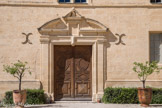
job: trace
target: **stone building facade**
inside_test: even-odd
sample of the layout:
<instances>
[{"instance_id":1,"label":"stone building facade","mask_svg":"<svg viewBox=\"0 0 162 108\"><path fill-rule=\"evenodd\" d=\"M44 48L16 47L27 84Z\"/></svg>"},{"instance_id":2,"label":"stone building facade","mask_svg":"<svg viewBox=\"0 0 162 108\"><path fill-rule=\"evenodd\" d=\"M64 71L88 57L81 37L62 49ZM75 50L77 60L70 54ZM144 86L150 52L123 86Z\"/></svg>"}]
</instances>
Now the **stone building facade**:
<instances>
[{"instance_id":1,"label":"stone building facade","mask_svg":"<svg viewBox=\"0 0 162 108\"><path fill-rule=\"evenodd\" d=\"M133 62L143 62L153 60L158 60L161 66L161 57L162 51L161 47L162 33L162 6L161 1L157 0L153 1L147 0L73 0L0 0L0 78L0 98L4 97L4 92L18 88L18 81L10 75L4 72L3 71L3 65L13 63L18 60L27 61L29 66L31 67L32 75L27 74L23 80L23 88L44 89L47 95L51 97L54 100L90 100L95 101L103 96L104 87L140 87L141 85L136 74L132 71ZM162 73L151 75L148 79L147 85L154 87L162 87ZM28 34L28 40L25 39Z\"/></svg>"}]
</instances>

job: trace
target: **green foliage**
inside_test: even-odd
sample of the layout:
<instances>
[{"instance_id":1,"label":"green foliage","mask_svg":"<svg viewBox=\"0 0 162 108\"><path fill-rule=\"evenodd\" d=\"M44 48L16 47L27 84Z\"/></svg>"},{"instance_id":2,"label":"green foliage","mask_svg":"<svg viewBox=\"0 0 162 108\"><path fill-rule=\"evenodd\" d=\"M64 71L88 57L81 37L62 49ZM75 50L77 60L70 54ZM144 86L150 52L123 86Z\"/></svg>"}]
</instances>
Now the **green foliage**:
<instances>
[{"instance_id":1,"label":"green foliage","mask_svg":"<svg viewBox=\"0 0 162 108\"><path fill-rule=\"evenodd\" d=\"M104 90L104 95L102 99L103 102L106 103L110 103L125 104L131 104L129 103L136 104L140 102L138 102L137 89L135 88L108 88Z\"/></svg>"},{"instance_id":2,"label":"green foliage","mask_svg":"<svg viewBox=\"0 0 162 108\"><path fill-rule=\"evenodd\" d=\"M24 76L25 69L26 70L30 69L28 68L30 67L26 67L27 62L23 62L19 60L18 61L18 62L11 65L3 65L4 69L5 72L9 73L15 77L19 79L20 74L21 75ZM30 70L29 73L31 74Z\"/></svg>"},{"instance_id":3,"label":"green foliage","mask_svg":"<svg viewBox=\"0 0 162 108\"><path fill-rule=\"evenodd\" d=\"M38 90L36 89L30 90L32 89L27 89L27 97L26 104L44 104L45 102L45 98L44 91L43 90L39 90L38 88ZM5 93L4 103L7 104L13 104L13 100L12 91L9 91Z\"/></svg>"},{"instance_id":4,"label":"green foliage","mask_svg":"<svg viewBox=\"0 0 162 108\"><path fill-rule=\"evenodd\" d=\"M162 88L158 89L157 88L153 88L153 95L152 100L152 104L162 104Z\"/></svg>"},{"instance_id":5,"label":"green foliage","mask_svg":"<svg viewBox=\"0 0 162 108\"><path fill-rule=\"evenodd\" d=\"M134 73L135 71L138 75L138 78L141 79L139 80L143 82L143 88L145 88L145 82L148 76L155 72L158 73L159 73L162 68L157 65L159 64L155 61L154 61L150 63L149 63L147 60L145 64L141 63L134 62L134 68L133 66Z\"/></svg>"},{"instance_id":6,"label":"green foliage","mask_svg":"<svg viewBox=\"0 0 162 108\"><path fill-rule=\"evenodd\" d=\"M135 67L134 65L133 69L138 75L138 76L140 79L144 77L146 80L147 76L148 76L152 74L154 72L155 72L159 73L161 68L159 68L157 62L154 62L156 61L149 63L148 60L145 64L141 63L134 62Z\"/></svg>"},{"instance_id":7,"label":"green foliage","mask_svg":"<svg viewBox=\"0 0 162 108\"><path fill-rule=\"evenodd\" d=\"M13 104L13 98L12 91L8 91L5 93L5 97L4 100L3 100L5 104Z\"/></svg>"},{"instance_id":8,"label":"green foliage","mask_svg":"<svg viewBox=\"0 0 162 108\"><path fill-rule=\"evenodd\" d=\"M8 73L9 73L15 77L19 80L19 90L21 90L21 83L23 76L24 78L25 72L26 71L28 71L30 75L31 74L30 69L29 71L30 67L26 67L27 63L28 62L23 62L19 60L18 61L18 62L13 64L12 62L12 65L3 65L4 70L2 70Z\"/></svg>"},{"instance_id":9,"label":"green foliage","mask_svg":"<svg viewBox=\"0 0 162 108\"><path fill-rule=\"evenodd\" d=\"M44 91L42 90L38 90L36 89L32 90L28 89L27 92L27 103L30 104L44 104L45 102L45 98Z\"/></svg>"},{"instance_id":10,"label":"green foliage","mask_svg":"<svg viewBox=\"0 0 162 108\"><path fill-rule=\"evenodd\" d=\"M111 103L126 104L135 104L139 103L138 98L138 92L137 88L106 88L104 91L104 95L102 99L103 102L106 103ZM160 88L152 88L153 93L152 98L152 104L162 104L162 88L158 89Z\"/></svg>"}]
</instances>

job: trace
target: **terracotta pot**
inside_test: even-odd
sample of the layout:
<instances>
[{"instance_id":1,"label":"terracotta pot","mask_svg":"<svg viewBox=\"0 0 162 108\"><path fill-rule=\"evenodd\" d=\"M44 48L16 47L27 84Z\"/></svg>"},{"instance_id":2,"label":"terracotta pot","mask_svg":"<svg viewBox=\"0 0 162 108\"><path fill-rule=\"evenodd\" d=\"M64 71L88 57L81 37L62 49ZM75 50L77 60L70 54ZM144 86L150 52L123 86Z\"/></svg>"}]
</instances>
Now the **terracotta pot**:
<instances>
[{"instance_id":1,"label":"terracotta pot","mask_svg":"<svg viewBox=\"0 0 162 108\"><path fill-rule=\"evenodd\" d=\"M13 93L13 100L16 106L19 108L23 107L26 101L26 97L27 93L26 95L26 90L18 91L20 90L14 90Z\"/></svg>"},{"instance_id":2,"label":"terracotta pot","mask_svg":"<svg viewBox=\"0 0 162 108\"><path fill-rule=\"evenodd\" d=\"M141 104L141 106L146 107L148 107L152 100L152 89L150 88L138 88L138 95L139 101Z\"/></svg>"},{"instance_id":3,"label":"terracotta pot","mask_svg":"<svg viewBox=\"0 0 162 108\"><path fill-rule=\"evenodd\" d=\"M97 99L97 103L101 103L101 99Z\"/></svg>"}]
</instances>

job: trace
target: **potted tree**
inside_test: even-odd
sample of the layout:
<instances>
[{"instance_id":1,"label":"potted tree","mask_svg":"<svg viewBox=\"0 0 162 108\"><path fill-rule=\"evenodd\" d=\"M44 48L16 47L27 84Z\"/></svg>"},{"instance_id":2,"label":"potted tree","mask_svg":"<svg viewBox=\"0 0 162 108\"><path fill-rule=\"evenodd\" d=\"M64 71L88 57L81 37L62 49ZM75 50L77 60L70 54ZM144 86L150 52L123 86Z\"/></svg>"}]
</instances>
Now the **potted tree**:
<instances>
[{"instance_id":1,"label":"potted tree","mask_svg":"<svg viewBox=\"0 0 162 108\"><path fill-rule=\"evenodd\" d=\"M156 61L154 61L150 63L147 61L146 61L145 65L144 63L140 63L134 62L134 68L133 66L134 73L135 71L138 75L138 79L139 78L143 85L143 86L142 88L138 88L138 95L139 101L141 104L141 106L146 107L148 107L151 102L152 98L152 89L150 88L146 88L145 83L148 76L155 72L158 73L160 72L160 69L162 69L161 67L159 67Z\"/></svg>"},{"instance_id":2,"label":"potted tree","mask_svg":"<svg viewBox=\"0 0 162 108\"><path fill-rule=\"evenodd\" d=\"M21 87L22 79L24 76L26 71L30 72L28 73L31 74L30 69L30 67L26 67L27 62L23 62L18 60L19 61L11 65L4 65L3 67L5 72L9 73L13 76L19 80L19 89L17 90L13 90L13 100L16 106L20 107L18 108L24 107L24 105L26 101L26 90L21 90Z\"/></svg>"}]
</instances>

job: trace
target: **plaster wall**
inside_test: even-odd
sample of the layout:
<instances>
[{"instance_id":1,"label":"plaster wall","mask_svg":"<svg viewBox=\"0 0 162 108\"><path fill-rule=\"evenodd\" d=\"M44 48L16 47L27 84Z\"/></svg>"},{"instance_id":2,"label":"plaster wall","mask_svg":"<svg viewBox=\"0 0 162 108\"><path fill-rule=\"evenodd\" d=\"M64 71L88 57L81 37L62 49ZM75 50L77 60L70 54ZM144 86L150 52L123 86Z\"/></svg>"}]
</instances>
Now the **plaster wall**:
<instances>
[{"instance_id":1,"label":"plaster wall","mask_svg":"<svg viewBox=\"0 0 162 108\"><path fill-rule=\"evenodd\" d=\"M3 65L13 63L18 60L27 61L29 66L31 67L32 75L27 74L23 79L24 83L23 87L28 88L33 88L41 88L42 73L40 71L41 61L40 57L41 55L40 34L37 29L47 22L57 18L66 15L74 6L81 15L98 21L110 29L107 36L108 40L107 47L105 48L106 52L107 62L104 68L106 72L103 77L105 82L105 88L109 86L118 87L136 87L141 86L136 74L132 70L133 62L144 62L149 60L149 33L155 32L162 33L162 5L153 5L149 3L149 0L121 0L123 1L115 0L93 0L90 5L79 5L71 4L67 7L63 4L59 5L56 1L48 0L45 1L49 3L43 3L46 4L51 5L50 2L54 4L53 6L43 6L36 2L44 2L43 0L39 1L25 0L26 3L20 3L20 0L15 0L11 2L10 0L2 0L0 3L0 68L0 94L2 94L7 90L12 90L18 88L18 82L14 82L15 86L9 86L12 85L11 81L18 81L7 73L3 72ZM162 73L158 74L154 74L149 77L147 85L157 87L162 87ZM21 33L33 33L29 38L32 44L22 44L23 41L25 41L25 36ZM118 36L114 34L126 34L122 39L125 45L120 44L116 45L118 41ZM111 7L111 5L116 5L115 7ZM127 4L126 8L123 4ZM38 6L33 6L34 3ZM27 86L31 84L32 81L32 86ZM22 4L29 4L25 6ZM3 5L5 4L11 4L9 5ZM148 5L146 6L140 6L142 5ZM108 5L107 7L103 5ZM44 86L46 86L44 82ZM117 6L122 5L124 6ZM99 6L101 7L94 7ZM137 5L137 7L134 6Z\"/></svg>"}]
</instances>

